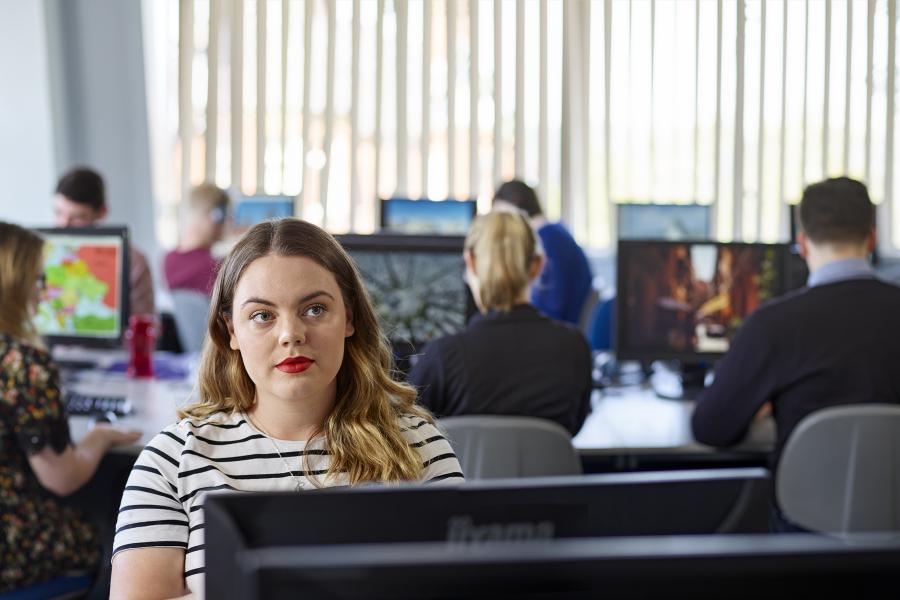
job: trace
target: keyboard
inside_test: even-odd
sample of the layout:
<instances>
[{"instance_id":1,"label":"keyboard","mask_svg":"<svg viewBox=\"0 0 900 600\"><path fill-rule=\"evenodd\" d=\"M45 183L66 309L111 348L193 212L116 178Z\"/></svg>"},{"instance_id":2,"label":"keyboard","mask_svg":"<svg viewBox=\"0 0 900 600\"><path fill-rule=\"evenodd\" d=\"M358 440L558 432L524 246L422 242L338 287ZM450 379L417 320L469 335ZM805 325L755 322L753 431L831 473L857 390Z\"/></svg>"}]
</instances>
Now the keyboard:
<instances>
[{"instance_id":1,"label":"keyboard","mask_svg":"<svg viewBox=\"0 0 900 600\"><path fill-rule=\"evenodd\" d=\"M67 410L70 415L105 415L108 413L112 413L117 416L124 416L132 413L132 406L130 400L124 397L118 396L88 395L75 392L68 392L64 394L64 400Z\"/></svg>"}]
</instances>

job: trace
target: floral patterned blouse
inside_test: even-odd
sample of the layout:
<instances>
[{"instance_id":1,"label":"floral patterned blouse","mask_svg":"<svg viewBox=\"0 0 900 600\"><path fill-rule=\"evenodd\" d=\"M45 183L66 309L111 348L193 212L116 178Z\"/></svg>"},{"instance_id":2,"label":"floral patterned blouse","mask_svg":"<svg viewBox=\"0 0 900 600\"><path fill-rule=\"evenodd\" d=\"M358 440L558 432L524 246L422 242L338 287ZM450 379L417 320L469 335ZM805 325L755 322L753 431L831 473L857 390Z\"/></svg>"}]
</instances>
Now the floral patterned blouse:
<instances>
[{"instance_id":1,"label":"floral patterned blouse","mask_svg":"<svg viewBox=\"0 0 900 600\"><path fill-rule=\"evenodd\" d=\"M59 454L71 443L67 419L61 398L58 373L46 352L0 333L0 593L75 571L95 570L100 560L100 547L94 530L75 510L61 505L54 496L43 488L30 468L28 457L49 446Z\"/></svg>"}]
</instances>

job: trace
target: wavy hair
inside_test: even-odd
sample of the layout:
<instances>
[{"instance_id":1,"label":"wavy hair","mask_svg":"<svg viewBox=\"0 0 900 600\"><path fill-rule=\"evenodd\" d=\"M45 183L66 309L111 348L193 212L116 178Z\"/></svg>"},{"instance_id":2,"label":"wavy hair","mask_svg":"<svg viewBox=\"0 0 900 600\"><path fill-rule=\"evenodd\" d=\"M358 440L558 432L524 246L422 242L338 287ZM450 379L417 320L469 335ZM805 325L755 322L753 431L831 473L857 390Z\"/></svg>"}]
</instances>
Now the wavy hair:
<instances>
[{"instance_id":1,"label":"wavy hair","mask_svg":"<svg viewBox=\"0 0 900 600\"><path fill-rule=\"evenodd\" d=\"M485 311L493 309L508 313L531 282L531 267L536 256L541 252L537 237L525 213L519 210L496 210L476 218L465 240L465 249L476 257L475 269L479 282L480 301Z\"/></svg>"},{"instance_id":2,"label":"wavy hair","mask_svg":"<svg viewBox=\"0 0 900 600\"><path fill-rule=\"evenodd\" d=\"M30 230L8 223L0 222L0 332L39 347L43 345L33 324L30 312L32 305L36 286L43 270L43 239Z\"/></svg>"},{"instance_id":3,"label":"wavy hair","mask_svg":"<svg viewBox=\"0 0 900 600\"><path fill-rule=\"evenodd\" d=\"M393 357L355 264L337 241L322 229L302 220L288 218L260 223L249 230L226 257L218 273L212 294L207 338L202 351L198 384L200 402L181 410L182 417L207 418L219 412L247 411L255 401L255 387L243 365L240 354L230 349L227 319L231 318L235 292L242 274L254 260L268 255L305 257L314 261L334 275L354 325L354 333L346 341L344 358L337 374L335 404L318 435L324 435L332 460L325 477L345 472L352 484L369 481L394 481L418 479L423 468L419 453L402 437L399 415L413 415L433 423L432 415L415 404L417 394L413 387L392 379Z\"/></svg>"}]
</instances>

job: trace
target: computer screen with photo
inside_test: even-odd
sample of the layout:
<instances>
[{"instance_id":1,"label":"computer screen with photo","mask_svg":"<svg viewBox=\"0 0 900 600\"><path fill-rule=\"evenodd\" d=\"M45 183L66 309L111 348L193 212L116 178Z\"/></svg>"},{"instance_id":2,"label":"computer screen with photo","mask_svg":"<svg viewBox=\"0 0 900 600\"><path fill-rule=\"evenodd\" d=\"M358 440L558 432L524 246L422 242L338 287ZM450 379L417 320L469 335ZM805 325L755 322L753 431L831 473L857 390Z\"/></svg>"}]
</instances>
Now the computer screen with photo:
<instances>
[{"instance_id":1,"label":"computer screen with photo","mask_svg":"<svg viewBox=\"0 0 900 600\"><path fill-rule=\"evenodd\" d=\"M618 238L625 240L637 240L656 239L677 241L686 240L705 240L711 237L711 209L710 205L692 204L655 204L629 203L631 204L616 204Z\"/></svg>"},{"instance_id":2,"label":"computer screen with photo","mask_svg":"<svg viewBox=\"0 0 900 600\"><path fill-rule=\"evenodd\" d=\"M649 361L667 359L687 360L719 357L727 351L731 340L745 319L763 302L783 293L787 247L781 244L645 241L619 241L617 260L617 294L616 353L619 358Z\"/></svg>"},{"instance_id":3,"label":"computer screen with photo","mask_svg":"<svg viewBox=\"0 0 900 600\"><path fill-rule=\"evenodd\" d=\"M422 235L430 234L443 235L466 235L477 212L476 200L440 200L397 198L381 199L381 230L386 233Z\"/></svg>"},{"instance_id":4,"label":"computer screen with photo","mask_svg":"<svg viewBox=\"0 0 900 600\"><path fill-rule=\"evenodd\" d=\"M410 352L441 336L461 331L474 310L474 304L464 278L465 268L462 256L464 238L457 236L413 236L384 234L364 235L336 235L336 237L357 264L380 320L383 330L396 347L407 345Z\"/></svg>"},{"instance_id":5,"label":"computer screen with photo","mask_svg":"<svg viewBox=\"0 0 900 600\"><path fill-rule=\"evenodd\" d=\"M282 196L251 196L240 199L235 205L233 217L233 226L236 233L242 233L258 223L268 220L294 216L294 197Z\"/></svg>"},{"instance_id":6,"label":"computer screen with photo","mask_svg":"<svg viewBox=\"0 0 900 600\"><path fill-rule=\"evenodd\" d=\"M45 289L34 319L39 332L49 344L68 344L92 347L116 347L121 345L129 314L129 247L128 230L124 227L93 227L73 229L40 229L36 231L44 238L44 267Z\"/></svg>"}]
</instances>

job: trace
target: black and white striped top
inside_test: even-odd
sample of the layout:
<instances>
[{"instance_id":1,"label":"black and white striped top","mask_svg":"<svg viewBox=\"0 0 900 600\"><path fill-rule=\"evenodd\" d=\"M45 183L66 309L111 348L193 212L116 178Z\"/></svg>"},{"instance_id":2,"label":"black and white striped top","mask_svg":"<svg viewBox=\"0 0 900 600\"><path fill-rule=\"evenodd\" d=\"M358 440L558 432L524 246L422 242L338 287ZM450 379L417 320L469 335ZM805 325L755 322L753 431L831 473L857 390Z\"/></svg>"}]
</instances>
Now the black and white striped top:
<instances>
[{"instance_id":1,"label":"black and white striped top","mask_svg":"<svg viewBox=\"0 0 900 600\"><path fill-rule=\"evenodd\" d=\"M188 587L199 596L203 594L204 542L202 504L205 493L212 490L271 491L294 491L300 482L304 489L316 489L307 476L316 476L321 486L347 485L346 474L325 478L330 459L324 440L318 439L311 442L275 440L279 455L273 442L250 424L244 415L220 413L209 420L185 419L166 428L145 447L132 470L125 489L118 517L113 554L131 549L151 547L185 548L185 575ZM421 455L423 466L420 481L458 483L464 481L460 465L449 443L434 426L418 417L404 416L399 419L402 435Z\"/></svg>"}]
</instances>

